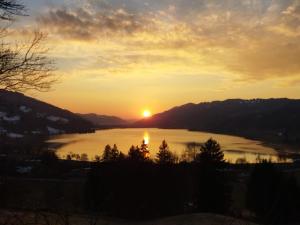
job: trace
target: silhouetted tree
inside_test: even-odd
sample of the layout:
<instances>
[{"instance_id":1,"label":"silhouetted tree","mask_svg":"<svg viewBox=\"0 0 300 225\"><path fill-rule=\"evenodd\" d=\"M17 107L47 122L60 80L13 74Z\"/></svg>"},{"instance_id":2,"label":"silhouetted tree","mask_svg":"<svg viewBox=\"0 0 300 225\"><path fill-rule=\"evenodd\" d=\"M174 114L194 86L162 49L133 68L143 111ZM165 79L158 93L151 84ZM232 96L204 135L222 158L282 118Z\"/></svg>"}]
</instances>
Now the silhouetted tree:
<instances>
[{"instance_id":1,"label":"silhouetted tree","mask_svg":"<svg viewBox=\"0 0 300 225\"><path fill-rule=\"evenodd\" d=\"M225 213L229 210L231 202L231 189L229 179L225 173L217 168L214 164L199 164L198 181L198 185L197 198L196 205L199 212L221 213Z\"/></svg>"},{"instance_id":2,"label":"silhouetted tree","mask_svg":"<svg viewBox=\"0 0 300 225\"><path fill-rule=\"evenodd\" d=\"M110 145L106 145L104 151L102 155L102 160L105 161L109 161L111 158L111 151L112 149Z\"/></svg>"},{"instance_id":3,"label":"silhouetted tree","mask_svg":"<svg viewBox=\"0 0 300 225\"><path fill-rule=\"evenodd\" d=\"M80 156L80 161L88 161L89 159L88 160L88 155L86 153L82 153Z\"/></svg>"},{"instance_id":4,"label":"silhouetted tree","mask_svg":"<svg viewBox=\"0 0 300 225\"><path fill-rule=\"evenodd\" d=\"M141 147L132 145L130 149L129 150L128 154L128 158L132 160L143 161L148 160L149 158L149 153L148 146L143 139L143 141L141 145Z\"/></svg>"},{"instance_id":5,"label":"silhouetted tree","mask_svg":"<svg viewBox=\"0 0 300 225\"><path fill-rule=\"evenodd\" d=\"M138 161L125 160L121 161L113 161L105 163L95 164L91 170L87 180L86 190L87 202L90 209L98 212L102 212L115 217L123 217L133 219L142 219L183 213L184 204L185 188L185 177L183 171L179 168L179 164L160 166L148 160L144 161ZM133 152L137 150L133 147Z\"/></svg>"},{"instance_id":6,"label":"silhouetted tree","mask_svg":"<svg viewBox=\"0 0 300 225\"><path fill-rule=\"evenodd\" d=\"M207 212L224 213L228 210L231 200L231 189L229 184L229 180L222 168L224 164L224 155L218 142L212 139L210 139L202 145L201 145L200 149L200 153L196 155L196 162L198 162L198 182L197 207L200 212Z\"/></svg>"},{"instance_id":7,"label":"silhouetted tree","mask_svg":"<svg viewBox=\"0 0 300 225\"><path fill-rule=\"evenodd\" d=\"M117 160L119 157L120 153L116 144L114 144L112 150L111 151L111 155L113 160Z\"/></svg>"},{"instance_id":8,"label":"silhouetted tree","mask_svg":"<svg viewBox=\"0 0 300 225\"><path fill-rule=\"evenodd\" d=\"M191 142L186 144L186 148L184 152L182 153L181 157L181 161L184 162L190 162L195 161L196 157L199 152L199 144L195 142Z\"/></svg>"},{"instance_id":9,"label":"silhouetted tree","mask_svg":"<svg viewBox=\"0 0 300 225\"><path fill-rule=\"evenodd\" d=\"M122 160L126 159L126 155L122 152L120 150L119 154L118 158L120 159L118 160Z\"/></svg>"},{"instance_id":10,"label":"silhouetted tree","mask_svg":"<svg viewBox=\"0 0 300 225\"><path fill-rule=\"evenodd\" d=\"M158 151L156 158L157 156L156 162L160 164L171 164L176 162L176 155L170 151L167 143L164 139L163 141L159 148L159 153Z\"/></svg>"},{"instance_id":11,"label":"silhouetted tree","mask_svg":"<svg viewBox=\"0 0 300 225\"><path fill-rule=\"evenodd\" d=\"M71 161L72 159L72 158L71 154L67 154L66 156L66 160Z\"/></svg>"},{"instance_id":12,"label":"silhouetted tree","mask_svg":"<svg viewBox=\"0 0 300 225\"><path fill-rule=\"evenodd\" d=\"M215 140L211 138L203 144L200 148L200 153L196 155L196 161L201 163L210 164L220 165L224 163L225 162L224 158L224 154L221 149L220 144Z\"/></svg>"},{"instance_id":13,"label":"silhouetted tree","mask_svg":"<svg viewBox=\"0 0 300 225\"><path fill-rule=\"evenodd\" d=\"M119 159L120 153L118 149L116 144L115 143L112 149L110 145L106 145L102 156L102 161L114 161Z\"/></svg>"},{"instance_id":14,"label":"silhouetted tree","mask_svg":"<svg viewBox=\"0 0 300 225\"><path fill-rule=\"evenodd\" d=\"M150 153L148 149L148 144L144 141L146 140L143 140L141 145L140 150L142 154L144 159L147 160L145 159L149 159Z\"/></svg>"},{"instance_id":15,"label":"silhouetted tree","mask_svg":"<svg viewBox=\"0 0 300 225\"><path fill-rule=\"evenodd\" d=\"M75 161L76 160L80 160L81 156L78 154L74 154Z\"/></svg>"},{"instance_id":16,"label":"silhouetted tree","mask_svg":"<svg viewBox=\"0 0 300 225\"><path fill-rule=\"evenodd\" d=\"M299 220L298 212L300 205L300 194L299 187L296 180L293 176L288 177L278 170L272 162L263 161L256 165L252 172L248 183L246 197L246 202L248 209L254 212L259 221L266 224L282 224L290 222L294 222L298 219Z\"/></svg>"},{"instance_id":17,"label":"silhouetted tree","mask_svg":"<svg viewBox=\"0 0 300 225\"><path fill-rule=\"evenodd\" d=\"M43 162L44 163L47 165L50 164L52 164L58 161L58 157L55 152L50 150L45 150L47 151L43 151L40 156L40 158Z\"/></svg>"},{"instance_id":18,"label":"silhouetted tree","mask_svg":"<svg viewBox=\"0 0 300 225\"><path fill-rule=\"evenodd\" d=\"M143 160L143 154L141 152L139 147L137 146L132 145L130 149L129 150L128 154L128 158L132 160Z\"/></svg>"},{"instance_id":19,"label":"silhouetted tree","mask_svg":"<svg viewBox=\"0 0 300 225\"><path fill-rule=\"evenodd\" d=\"M101 157L99 155L95 155L95 161L97 162L101 162Z\"/></svg>"}]
</instances>

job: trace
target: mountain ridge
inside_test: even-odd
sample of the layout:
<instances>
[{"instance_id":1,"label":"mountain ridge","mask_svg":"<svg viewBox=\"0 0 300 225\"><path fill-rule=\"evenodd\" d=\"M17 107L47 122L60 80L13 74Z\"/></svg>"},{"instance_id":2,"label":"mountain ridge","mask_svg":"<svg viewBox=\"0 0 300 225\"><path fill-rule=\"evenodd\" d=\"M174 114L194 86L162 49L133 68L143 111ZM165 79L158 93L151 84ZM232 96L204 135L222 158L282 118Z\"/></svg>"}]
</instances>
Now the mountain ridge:
<instances>
[{"instance_id":1,"label":"mountain ridge","mask_svg":"<svg viewBox=\"0 0 300 225\"><path fill-rule=\"evenodd\" d=\"M176 129L187 129L189 130L228 134L247 137L255 139L266 140L292 142L300 143L300 132L297 130L300 125L300 99L276 98L263 99L257 98L248 100L238 99L229 99L222 101L203 102L196 104L190 103L175 107L160 113L154 115L150 118L141 120L133 124L134 127L150 127Z\"/></svg>"},{"instance_id":2,"label":"mountain ridge","mask_svg":"<svg viewBox=\"0 0 300 225\"><path fill-rule=\"evenodd\" d=\"M0 90L0 135L5 135L12 138L20 138L27 135L50 135L66 133L72 133L91 132L93 131L91 123L83 119L70 111L55 106L17 92L13 92L4 90Z\"/></svg>"},{"instance_id":3,"label":"mountain ridge","mask_svg":"<svg viewBox=\"0 0 300 225\"><path fill-rule=\"evenodd\" d=\"M129 122L119 117L115 116L104 115L100 115L95 113L91 113L83 114L77 113L77 115L92 123L97 127L115 127L127 125Z\"/></svg>"}]
</instances>

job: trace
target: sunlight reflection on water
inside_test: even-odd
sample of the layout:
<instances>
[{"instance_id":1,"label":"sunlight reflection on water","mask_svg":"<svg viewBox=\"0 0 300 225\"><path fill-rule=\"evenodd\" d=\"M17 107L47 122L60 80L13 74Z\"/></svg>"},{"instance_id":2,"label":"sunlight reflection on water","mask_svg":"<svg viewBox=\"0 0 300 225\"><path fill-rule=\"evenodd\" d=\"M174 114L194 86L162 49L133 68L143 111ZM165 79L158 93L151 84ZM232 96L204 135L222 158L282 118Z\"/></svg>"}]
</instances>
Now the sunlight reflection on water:
<instances>
[{"instance_id":1,"label":"sunlight reflection on water","mask_svg":"<svg viewBox=\"0 0 300 225\"><path fill-rule=\"evenodd\" d=\"M246 161L252 163L256 162L259 159L270 159L275 162L292 161L287 158L278 156L278 152L270 147L263 146L261 142L234 136L215 134L203 132L193 132L185 130L152 129L113 129L109 130L100 130L95 133L85 134L62 135L54 137L47 142L61 144L57 152L59 157L63 158L71 152L78 154L87 153L90 160L94 159L95 155L101 155L107 143L111 145L116 144L123 153L127 153L131 145L140 145L144 141L149 147L150 153L152 158L155 158L157 152L162 141L166 139L171 151L175 152L180 157L185 152L187 143L195 143L198 145L212 137L220 143L226 160L233 163L237 161Z\"/></svg>"}]
</instances>

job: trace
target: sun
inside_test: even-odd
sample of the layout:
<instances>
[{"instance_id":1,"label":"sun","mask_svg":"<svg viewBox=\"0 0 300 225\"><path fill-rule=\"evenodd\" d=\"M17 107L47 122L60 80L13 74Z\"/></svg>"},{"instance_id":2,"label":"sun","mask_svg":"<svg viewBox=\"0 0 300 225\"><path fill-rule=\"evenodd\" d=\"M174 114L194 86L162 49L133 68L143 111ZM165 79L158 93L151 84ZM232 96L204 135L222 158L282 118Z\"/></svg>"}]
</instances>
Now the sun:
<instances>
[{"instance_id":1,"label":"sun","mask_svg":"<svg viewBox=\"0 0 300 225\"><path fill-rule=\"evenodd\" d=\"M143 112L143 116L144 118L148 118L151 117L152 114L151 113L149 110L144 110Z\"/></svg>"}]
</instances>

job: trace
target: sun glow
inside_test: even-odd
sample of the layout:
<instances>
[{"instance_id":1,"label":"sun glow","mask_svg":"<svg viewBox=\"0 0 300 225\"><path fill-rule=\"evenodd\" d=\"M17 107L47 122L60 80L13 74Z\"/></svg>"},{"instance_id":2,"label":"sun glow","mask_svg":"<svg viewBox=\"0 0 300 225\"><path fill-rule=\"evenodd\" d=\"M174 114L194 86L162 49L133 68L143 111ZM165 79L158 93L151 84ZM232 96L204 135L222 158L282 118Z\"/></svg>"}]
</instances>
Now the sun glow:
<instances>
[{"instance_id":1,"label":"sun glow","mask_svg":"<svg viewBox=\"0 0 300 225\"><path fill-rule=\"evenodd\" d=\"M150 141L150 138L148 132L144 132L144 137L143 138L144 144L148 145Z\"/></svg>"},{"instance_id":2,"label":"sun glow","mask_svg":"<svg viewBox=\"0 0 300 225\"><path fill-rule=\"evenodd\" d=\"M152 114L151 113L149 110L144 110L143 112L143 116L144 118L148 118L151 117Z\"/></svg>"}]
</instances>

